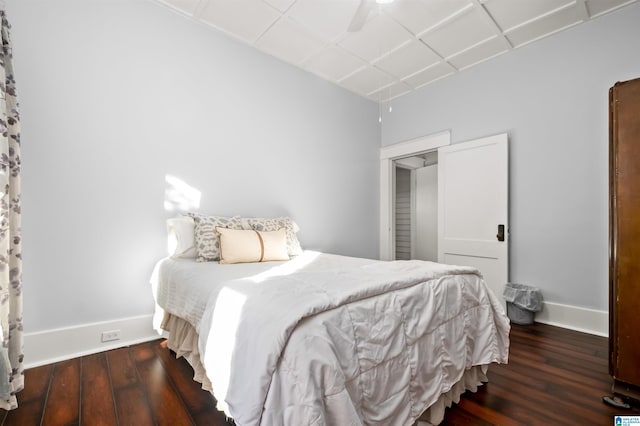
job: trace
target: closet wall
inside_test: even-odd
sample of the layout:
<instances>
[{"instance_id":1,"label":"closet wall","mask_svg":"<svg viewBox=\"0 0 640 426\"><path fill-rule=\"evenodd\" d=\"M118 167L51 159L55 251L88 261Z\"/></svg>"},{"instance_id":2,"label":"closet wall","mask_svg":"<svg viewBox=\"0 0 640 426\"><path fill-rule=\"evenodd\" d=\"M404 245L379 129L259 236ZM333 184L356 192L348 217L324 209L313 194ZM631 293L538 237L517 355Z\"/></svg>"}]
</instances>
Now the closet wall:
<instances>
[{"instance_id":1,"label":"closet wall","mask_svg":"<svg viewBox=\"0 0 640 426\"><path fill-rule=\"evenodd\" d=\"M438 237L437 232L438 224L437 220L438 204L437 163L414 170L416 183L415 188L415 239L414 258L424 260L437 261L437 243Z\"/></svg>"},{"instance_id":2,"label":"closet wall","mask_svg":"<svg viewBox=\"0 0 640 426\"><path fill-rule=\"evenodd\" d=\"M411 241L412 237L411 220L411 191L412 187L411 170L399 167L396 167L396 189L395 212L395 236L396 260L407 260L411 259Z\"/></svg>"}]
</instances>

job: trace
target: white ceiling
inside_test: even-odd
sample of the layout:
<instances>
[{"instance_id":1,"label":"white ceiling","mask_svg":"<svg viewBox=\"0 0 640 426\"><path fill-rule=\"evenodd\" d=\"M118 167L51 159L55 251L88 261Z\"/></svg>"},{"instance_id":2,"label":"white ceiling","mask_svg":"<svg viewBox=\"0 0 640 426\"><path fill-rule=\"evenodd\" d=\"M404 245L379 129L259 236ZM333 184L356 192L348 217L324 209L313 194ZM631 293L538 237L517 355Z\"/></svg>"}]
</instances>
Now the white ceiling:
<instances>
[{"instance_id":1,"label":"white ceiling","mask_svg":"<svg viewBox=\"0 0 640 426\"><path fill-rule=\"evenodd\" d=\"M189 17L230 35L266 53L317 75L364 97L380 102L387 101L486 60L637 1L633 0L396 0L392 4L379 5L372 1L367 20L361 30L352 33L346 30L362 0L155 0Z\"/></svg>"}]
</instances>

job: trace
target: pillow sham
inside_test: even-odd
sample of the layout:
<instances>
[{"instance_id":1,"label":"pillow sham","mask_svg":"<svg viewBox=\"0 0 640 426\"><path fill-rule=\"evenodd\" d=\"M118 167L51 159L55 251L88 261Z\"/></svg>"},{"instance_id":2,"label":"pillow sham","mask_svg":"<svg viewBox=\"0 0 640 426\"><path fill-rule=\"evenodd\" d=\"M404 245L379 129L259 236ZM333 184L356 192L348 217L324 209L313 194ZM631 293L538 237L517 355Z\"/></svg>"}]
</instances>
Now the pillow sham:
<instances>
[{"instance_id":1,"label":"pillow sham","mask_svg":"<svg viewBox=\"0 0 640 426\"><path fill-rule=\"evenodd\" d=\"M194 231L196 252L197 252L196 261L200 262L209 261L215 261L219 260L220 254L220 244L219 237L216 231L216 227L234 229L242 229L239 217L206 216L195 213L188 214L193 218L195 225Z\"/></svg>"},{"instance_id":2,"label":"pillow sham","mask_svg":"<svg viewBox=\"0 0 640 426\"><path fill-rule=\"evenodd\" d=\"M289 260L286 244L286 233L284 228L274 231L237 230L218 227L215 229L219 233L220 243L220 263L225 264Z\"/></svg>"},{"instance_id":3,"label":"pillow sham","mask_svg":"<svg viewBox=\"0 0 640 426\"><path fill-rule=\"evenodd\" d=\"M166 223L168 238L168 249L170 257L179 258L196 258L197 254L194 230L195 226L193 218L188 216L181 216L178 217L167 219Z\"/></svg>"},{"instance_id":4,"label":"pillow sham","mask_svg":"<svg viewBox=\"0 0 640 426\"><path fill-rule=\"evenodd\" d=\"M289 217L279 217L275 218L241 218L242 229L252 229L258 231L275 231L284 228L286 235L287 252L289 256L297 256L302 254L302 249L299 241L296 235L299 229L298 225Z\"/></svg>"}]
</instances>

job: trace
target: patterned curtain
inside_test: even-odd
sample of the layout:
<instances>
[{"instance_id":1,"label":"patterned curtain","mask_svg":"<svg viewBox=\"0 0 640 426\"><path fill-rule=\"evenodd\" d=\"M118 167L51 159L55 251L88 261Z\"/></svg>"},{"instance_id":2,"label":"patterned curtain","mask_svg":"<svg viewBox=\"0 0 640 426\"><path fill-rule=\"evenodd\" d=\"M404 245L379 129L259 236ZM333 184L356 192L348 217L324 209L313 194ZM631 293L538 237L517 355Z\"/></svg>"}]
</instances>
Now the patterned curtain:
<instances>
[{"instance_id":1,"label":"patterned curtain","mask_svg":"<svg viewBox=\"0 0 640 426\"><path fill-rule=\"evenodd\" d=\"M21 248L20 157L20 121L12 60L12 52L9 32L10 26L6 18L4 10L0 10L2 46L0 53L0 323L2 342L0 357L0 408L13 409L17 407L16 393L23 389L24 383L23 352L22 292L22 261Z\"/></svg>"}]
</instances>

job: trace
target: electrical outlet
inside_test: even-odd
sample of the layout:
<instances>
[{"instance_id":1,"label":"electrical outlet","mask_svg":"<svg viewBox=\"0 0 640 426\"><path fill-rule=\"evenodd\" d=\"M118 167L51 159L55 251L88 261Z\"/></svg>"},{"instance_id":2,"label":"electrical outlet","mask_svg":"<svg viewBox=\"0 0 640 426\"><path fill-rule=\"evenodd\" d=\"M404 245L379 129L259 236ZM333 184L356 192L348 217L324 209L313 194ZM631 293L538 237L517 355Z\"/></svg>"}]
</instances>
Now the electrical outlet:
<instances>
[{"instance_id":1,"label":"electrical outlet","mask_svg":"<svg viewBox=\"0 0 640 426\"><path fill-rule=\"evenodd\" d=\"M102 342L106 342L118 340L120 339L120 330L112 330L110 331L106 331L102 332L101 339Z\"/></svg>"}]
</instances>

